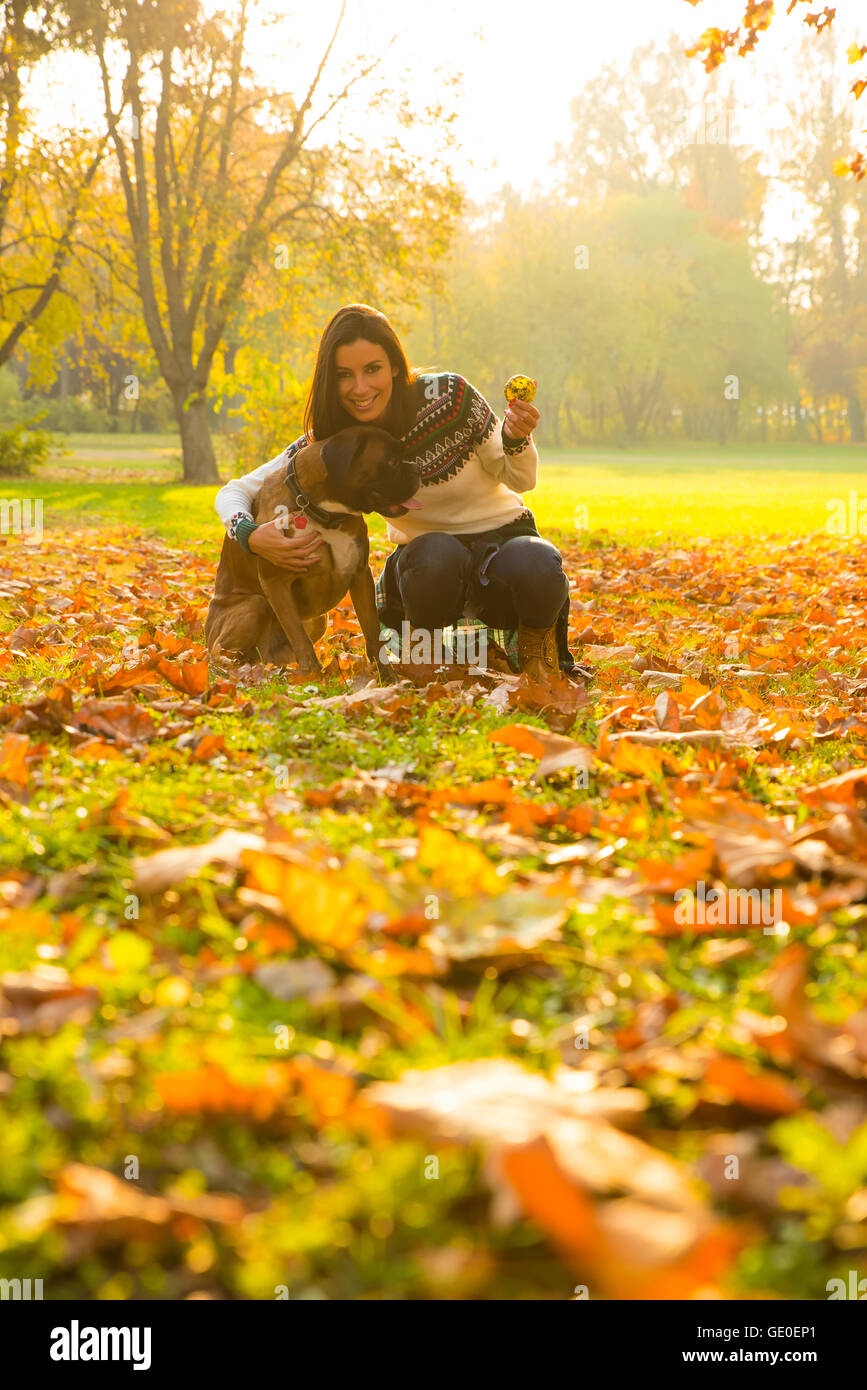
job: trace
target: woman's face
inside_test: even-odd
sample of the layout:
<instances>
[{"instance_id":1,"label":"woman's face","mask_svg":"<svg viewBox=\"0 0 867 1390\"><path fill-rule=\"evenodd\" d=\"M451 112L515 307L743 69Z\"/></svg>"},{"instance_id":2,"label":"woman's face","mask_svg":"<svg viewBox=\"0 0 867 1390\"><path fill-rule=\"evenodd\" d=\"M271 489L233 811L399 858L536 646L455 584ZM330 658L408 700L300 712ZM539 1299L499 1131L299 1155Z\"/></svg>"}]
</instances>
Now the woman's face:
<instances>
[{"instance_id":1,"label":"woman's face","mask_svg":"<svg viewBox=\"0 0 867 1390\"><path fill-rule=\"evenodd\" d=\"M352 343L340 346L335 355L337 386L340 402L353 418L364 423L374 423L382 419L391 401L394 379L398 369L391 366L385 349L361 337Z\"/></svg>"}]
</instances>

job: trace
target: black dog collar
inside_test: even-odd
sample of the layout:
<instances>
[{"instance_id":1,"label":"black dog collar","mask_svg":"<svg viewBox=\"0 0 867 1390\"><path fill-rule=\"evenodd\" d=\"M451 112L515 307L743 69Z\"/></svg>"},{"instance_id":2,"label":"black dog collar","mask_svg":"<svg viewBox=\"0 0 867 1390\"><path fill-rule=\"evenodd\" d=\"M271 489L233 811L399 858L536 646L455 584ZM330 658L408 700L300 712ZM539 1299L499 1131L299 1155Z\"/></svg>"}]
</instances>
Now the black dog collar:
<instances>
[{"instance_id":1,"label":"black dog collar","mask_svg":"<svg viewBox=\"0 0 867 1390\"><path fill-rule=\"evenodd\" d=\"M284 480L290 494L293 509L302 514L315 524L325 529L332 528L352 513L331 512L317 505L303 492L296 474L294 458L288 461Z\"/></svg>"}]
</instances>

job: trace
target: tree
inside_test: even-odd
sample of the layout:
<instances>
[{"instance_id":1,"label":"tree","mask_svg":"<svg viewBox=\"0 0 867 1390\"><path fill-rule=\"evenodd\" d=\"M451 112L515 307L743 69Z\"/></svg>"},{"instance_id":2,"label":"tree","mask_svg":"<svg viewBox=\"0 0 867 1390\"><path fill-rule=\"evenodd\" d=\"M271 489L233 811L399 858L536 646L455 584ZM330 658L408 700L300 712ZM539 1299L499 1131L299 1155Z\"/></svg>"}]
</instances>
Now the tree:
<instances>
[{"instance_id":1,"label":"tree","mask_svg":"<svg viewBox=\"0 0 867 1390\"><path fill-rule=\"evenodd\" d=\"M253 271L273 273L292 248L324 241L340 256L389 260L396 266L412 259L421 243L441 238L458 207L458 197L434 150L423 158L407 155L396 136L367 152L336 136L321 144L321 128L327 118L331 128L353 89L373 75L379 60L359 61L335 94L323 99L319 92L344 15L342 6L330 39L302 95L267 89L256 82L246 56L251 4L241 0L231 12L209 13L195 0L105 4L89 30L100 71L106 118L123 189L132 255L148 336L173 402L182 441L185 480L204 484L218 478L205 407L215 358ZM405 100L397 102L402 129L435 121L446 140L450 120L440 107L415 115ZM125 128L117 111L125 99L130 109L130 124ZM116 81L112 69L117 57L123 70ZM381 91L375 97L386 104L393 96Z\"/></svg>"},{"instance_id":2,"label":"tree","mask_svg":"<svg viewBox=\"0 0 867 1390\"><path fill-rule=\"evenodd\" d=\"M119 429L123 415L133 431L144 421L164 420L162 428L171 428L171 404L150 344L138 293L135 274L125 241L123 197L114 168L109 167L97 182L94 202L80 229L68 281L70 290L76 294L81 313L73 333L64 348L79 391L86 390L109 416L113 429Z\"/></svg>"},{"instance_id":3,"label":"tree","mask_svg":"<svg viewBox=\"0 0 867 1390\"><path fill-rule=\"evenodd\" d=\"M319 338L336 304L360 300L376 306L388 306L389 316L401 332L415 320L421 300L437 290L441 293L446 240L437 225L418 227L417 244L408 256L410 227L403 225L398 255L384 254L394 226L379 226L374 254L358 255L357 241L326 239L284 246L275 266L271 263L254 268L244 294L227 324L222 357L215 364L212 379L221 425L228 435L235 466L247 470L273 455L302 432L303 408Z\"/></svg>"},{"instance_id":4,"label":"tree","mask_svg":"<svg viewBox=\"0 0 867 1390\"><path fill-rule=\"evenodd\" d=\"M838 179L832 172L836 157L850 144L854 128L850 104L842 100L839 89L840 49L830 32L821 43L805 43L796 65L797 83L787 82L784 95L787 119L784 128L773 134L778 174L797 200L799 219L804 230L797 244L799 269L803 276L795 318L798 352L815 397L840 396L845 403L851 441L865 442L864 398L861 383L867 364L867 183Z\"/></svg>"},{"instance_id":5,"label":"tree","mask_svg":"<svg viewBox=\"0 0 867 1390\"><path fill-rule=\"evenodd\" d=\"M628 193L573 207L554 197L523 201L507 191L500 195L485 227L478 209L461 234L450 263L446 294L438 298L436 367L462 371L501 409L503 381L516 369L540 378L541 438L557 445L569 438L604 437L619 418L618 432L632 442L679 426L694 437L728 438L737 428L739 407L786 395L788 386L783 326L771 289L755 275L744 231L727 223L722 235L706 210L687 207L675 189L659 189L644 194ZM409 338L415 354L428 356L434 337L430 320ZM514 283L522 285L519 300L509 290Z\"/></svg>"},{"instance_id":6,"label":"tree","mask_svg":"<svg viewBox=\"0 0 867 1390\"><path fill-rule=\"evenodd\" d=\"M786 362L780 326L773 310L773 293L754 275L745 236L737 230L715 235L706 213L686 207L674 192L664 190L642 197L628 196L601 204L591 231L591 259L596 265L591 291L587 375L597 397L610 391L623 421L626 437L633 441L646 437L651 428L667 429L672 419L682 418L685 431L694 437L710 435L722 442L737 430L739 403L757 403L764 394L785 386Z\"/></svg>"},{"instance_id":7,"label":"tree","mask_svg":"<svg viewBox=\"0 0 867 1390\"><path fill-rule=\"evenodd\" d=\"M62 6L30 0L3 0L3 33L0 39L0 366L9 360L26 335L36 367L47 365L39 355L40 346L50 348L68 329L73 302L58 310L58 292L72 249L74 234L105 148L106 142L68 132L54 139L39 137L32 128L25 104L25 80L51 51L69 40L73 34ZM34 341L33 329L42 337Z\"/></svg>"},{"instance_id":8,"label":"tree","mask_svg":"<svg viewBox=\"0 0 867 1390\"><path fill-rule=\"evenodd\" d=\"M768 30L775 17L774 0L746 0L742 23L732 31L714 27L706 29L693 48L687 51L690 57L701 56L706 72L712 72L722 64L731 50L736 49L737 55L743 57L755 48L762 33ZM836 17L838 7L826 5L823 10L799 10L809 0L788 0L786 16L798 11L804 23L820 36L830 29ZM834 172L839 176L850 174L860 181L867 173L867 152L861 150L849 159L840 157L835 163ZM867 44L852 43L848 51L849 64L862 64L867 56ZM867 75L862 67L849 89L857 102L867 87ZM702 0L686 0L694 8Z\"/></svg>"},{"instance_id":9,"label":"tree","mask_svg":"<svg viewBox=\"0 0 867 1390\"><path fill-rule=\"evenodd\" d=\"M609 63L590 79L570 104L571 134L568 143L557 146L556 157L562 173L564 195L570 199L591 200L610 194L647 192L655 188L683 186L687 172L686 149L691 135L690 118L697 103L690 82L690 66L684 54L681 41L674 36L665 44L651 43L634 49L625 64Z\"/></svg>"},{"instance_id":10,"label":"tree","mask_svg":"<svg viewBox=\"0 0 867 1390\"><path fill-rule=\"evenodd\" d=\"M723 225L738 223L753 233L760 220L765 190L756 155L739 147L734 94L717 82L697 88L680 39L673 35L665 44L648 44L634 50L625 66L612 62L587 83L570 105L572 129L568 143L556 147L563 197L578 204L609 195L649 192L663 188L681 191L691 205L709 210Z\"/></svg>"}]
</instances>

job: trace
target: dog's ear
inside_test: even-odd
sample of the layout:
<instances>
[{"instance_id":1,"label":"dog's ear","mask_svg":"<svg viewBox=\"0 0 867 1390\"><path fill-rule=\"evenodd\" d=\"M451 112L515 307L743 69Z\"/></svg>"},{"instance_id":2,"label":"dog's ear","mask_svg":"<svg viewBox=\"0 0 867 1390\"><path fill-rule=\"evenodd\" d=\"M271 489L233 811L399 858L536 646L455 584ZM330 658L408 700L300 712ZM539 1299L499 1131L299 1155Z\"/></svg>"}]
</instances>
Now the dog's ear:
<instances>
[{"instance_id":1,"label":"dog's ear","mask_svg":"<svg viewBox=\"0 0 867 1390\"><path fill-rule=\"evenodd\" d=\"M364 437L361 431L349 428L326 440L322 446L320 456L325 466L327 475L332 487L339 487L346 483L350 469L364 447Z\"/></svg>"}]
</instances>

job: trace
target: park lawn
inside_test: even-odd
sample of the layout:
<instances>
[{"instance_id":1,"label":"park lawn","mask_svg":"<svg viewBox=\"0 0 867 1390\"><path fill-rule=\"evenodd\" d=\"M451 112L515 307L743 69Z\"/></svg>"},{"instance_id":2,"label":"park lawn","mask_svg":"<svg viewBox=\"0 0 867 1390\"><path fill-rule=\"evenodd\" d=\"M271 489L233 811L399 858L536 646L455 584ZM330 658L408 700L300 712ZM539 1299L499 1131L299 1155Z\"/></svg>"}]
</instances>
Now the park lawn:
<instances>
[{"instance_id":1,"label":"park lawn","mask_svg":"<svg viewBox=\"0 0 867 1390\"><path fill-rule=\"evenodd\" d=\"M526 498L543 533L641 543L672 539L811 534L825 530L833 501L867 493L867 446L821 446L806 445L726 446L678 444L625 450L593 448L543 451L539 486ZM213 506L214 488L183 486L176 440L169 436L70 436L70 456L53 460L31 478L0 480L2 496L42 497L45 527L126 523L154 531L175 543L196 540L217 544L221 535ZM385 523L379 518L370 518L371 534L385 537Z\"/></svg>"},{"instance_id":2,"label":"park lawn","mask_svg":"<svg viewBox=\"0 0 867 1390\"><path fill-rule=\"evenodd\" d=\"M863 497L867 480L867 446L827 449L807 445L720 446L700 444L625 450L547 450L542 454L540 484L529 500L542 527L605 533L613 539L643 542L659 539L695 539L727 536L812 534L824 530L830 514L828 503L833 499L847 500L852 490Z\"/></svg>"},{"instance_id":3,"label":"park lawn","mask_svg":"<svg viewBox=\"0 0 867 1390\"><path fill-rule=\"evenodd\" d=\"M612 1270L598 1241L566 1255L556 1202L501 1227L491 1219L485 1145L453 1145L448 1125L416 1137L387 1137L363 1107L367 1089L418 1070L503 1058L551 1077L562 1064L611 1096L627 1091L645 1160L673 1158L713 1227L717 1262L687 1258L657 1272L654 1296L825 1298L827 1280L863 1266L867 1252L852 1215L867 1183L867 1147L817 1123L851 1089L798 1050L850 1038L834 1030L867 1003L863 903L848 897L849 859L826 907L816 878L800 876L790 931L776 935L755 924L680 930L672 922L674 885L724 876L705 853L734 833L738 855L765 854L783 822L829 821L824 801L809 811L800 793L867 762L860 703L862 547L848 546L845 566L831 537L774 541L774 495L791 502L792 460L760 503L743 479L759 475L755 454L729 455L724 483L758 508L761 525L729 529L725 547L659 537L652 571L636 530L569 528L579 467L610 489L606 506L638 505L650 477L696 509L708 468L699 454L673 459L649 454L624 461L612 452L546 461L537 516L562 536L567 570L575 577L572 644L597 670L588 701L568 711L490 703L472 679L389 691L383 704L351 701L365 675L359 636L349 612L322 645L331 670L303 688L285 674L206 659L200 642L219 534L209 488L39 481L50 525L41 545L0 547L7 598L0 628L1 715L0 972L67 971L73 994L41 1028L24 1009L3 1038L0 1277L44 1278L47 1298L295 1298L569 1298L578 1279L597 1297L634 1297L637 1271ZM202 845L228 829L268 841L259 861L178 866L159 887L137 882L138 862L163 849ZM624 732L663 720L671 731L691 707L702 731L737 715L743 743L623 743ZM587 778L572 767L534 778L539 753L514 724L567 735L594 754ZM720 1180L718 1137L726 1150L755 1156L759 1202ZM144 1193L204 1204L212 1216L141 1224ZM680 672L667 693L643 685L630 650ZM332 986L293 993L292 968L330 969ZM670 1217L638 1203L632 1229L637 1244ZM622 1170L613 1190L591 1196L598 1214L633 1194ZM834 475L801 471L815 502L829 479L861 478L850 463ZM846 854L858 855L859 833L829 798ZM561 901L567 912L558 931L533 939L540 920ZM803 1182L800 1204L776 1199L780 1183ZM140 1162L140 1183L121 1182L131 1155ZM508 924L504 942L491 942L491 924Z\"/></svg>"}]
</instances>

